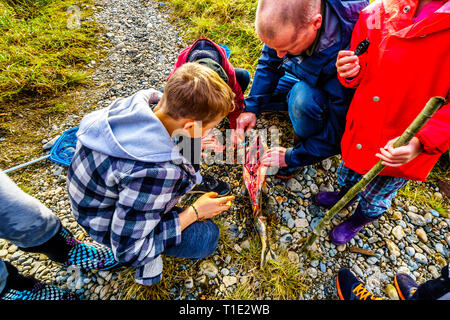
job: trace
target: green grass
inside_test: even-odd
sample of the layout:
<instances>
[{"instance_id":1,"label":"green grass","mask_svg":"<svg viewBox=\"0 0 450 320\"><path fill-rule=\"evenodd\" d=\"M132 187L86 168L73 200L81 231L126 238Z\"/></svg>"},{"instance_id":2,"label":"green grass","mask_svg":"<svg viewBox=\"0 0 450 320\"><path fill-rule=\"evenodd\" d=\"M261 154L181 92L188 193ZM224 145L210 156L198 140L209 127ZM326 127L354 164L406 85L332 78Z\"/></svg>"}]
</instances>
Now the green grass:
<instances>
[{"instance_id":1,"label":"green grass","mask_svg":"<svg viewBox=\"0 0 450 320\"><path fill-rule=\"evenodd\" d=\"M94 50L98 44L96 36L98 30L95 24L82 21L80 28L74 29L68 28L68 22L71 15L67 10L71 5L76 5L81 8L85 4L91 3L93 0L79 0L75 2L71 0L0 0L0 104L22 97L34 97L49 94L54 94L71 87L86 83L89 74L83 66L96 57ZM90 11L81 9L81 19L90 14Z\"/></svg>"},{"instance_id":2,"label":"green grass","mask_svg":"<svg viewBox=\"0 0 450 320\"><path fill-rule=\"evenodd\" d=\"M198 38L205 37L210 39L214 42L227 45L231 51L230 61L234 66L248 69L252 74L255 70L262 45L254 30L254 22L257 4L257 0L163 0L173 5L172 6L174 10L172 15L176 21L182 24L185 31L184 40L192 42Z\"/></svg>"},{"instance_id":3,"label":"green grass","mask_svg":"<svg viewBox=\"0 0 450 320\"><path fill-rule=\"evenodd\" d=\"M399 190L398 194L403 197L416 206L423 209L433 209L439 212L442 217L449 218L450 206L448 200L448 198L444 196L442 200L436 198L432 191L424 183L420 182L413 181L409 181L406 186Z\"/></svg>"}]
</instances>

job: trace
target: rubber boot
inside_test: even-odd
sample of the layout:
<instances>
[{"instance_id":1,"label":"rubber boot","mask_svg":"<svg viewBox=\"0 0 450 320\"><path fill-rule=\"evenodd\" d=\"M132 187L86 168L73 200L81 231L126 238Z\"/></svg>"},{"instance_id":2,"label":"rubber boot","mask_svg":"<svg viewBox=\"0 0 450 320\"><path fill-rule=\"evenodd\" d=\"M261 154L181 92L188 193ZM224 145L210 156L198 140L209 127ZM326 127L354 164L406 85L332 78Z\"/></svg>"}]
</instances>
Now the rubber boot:
<instances>
[{"instance_id":1,"label":"rubber boot","mask_svg":"<svg viewBox=\"0 0 450 320\"><path fill-rule=\"evenodd\" d=\"M316 202L320 205L328 209L333 207L348 191L350 189L343 186L339 192L319 192L315 197ZM355 201L356 200L356 196L344 207L346 208L350 207Z\"/></svg>"},{"instance_id":2,"label":"rubber boot","mask_svg":"<svg viewBox=\"0 0 450 320\"><path fill-rule=\"evenodd\" d=\"M330 238L332 242L336 245L340 245L344 244L348 242L367 224L378 219L376 218L370 218L365 215L361 209L361 205L358 206L353 215L346 220L342 223L335 227L330 233Z\"/></svg>"}]
</instances>

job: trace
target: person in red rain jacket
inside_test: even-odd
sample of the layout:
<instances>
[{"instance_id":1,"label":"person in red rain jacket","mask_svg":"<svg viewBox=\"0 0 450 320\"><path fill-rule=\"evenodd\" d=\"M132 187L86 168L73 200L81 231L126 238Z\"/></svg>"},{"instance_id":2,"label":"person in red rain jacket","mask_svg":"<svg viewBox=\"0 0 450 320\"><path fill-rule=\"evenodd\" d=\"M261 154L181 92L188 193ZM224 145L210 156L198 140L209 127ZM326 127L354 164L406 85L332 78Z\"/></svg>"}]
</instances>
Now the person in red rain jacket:
<instances>
[{"instance_id":1,"label":"person in red rain jacket","mask_svg":"<svg viewBox=\"0 0 450 320\"><path fill-rule=\"evenodd\" d=\"M330 238L337 245L345 243L352 239L364 225L375 220L391 206L391 202L397 191L407 183L408 179L424 181L441 155L450 148L450 104L444 104L411 141L408 145L394 149L393 144L421 111L431 97L438 96L449 99L450 79L450 2L443 0L377 0L361 11L359 19L353 31L350 50L339 52L336 65L340 82L345 86L356 90L347 115L345 132L341 141L342 161L338 170L338 182L342 187L340 192L319 193L315 198L320 204L330 207L339 199L366 173L381 159L386 167L368 186L365 190L358 194L359 204L354 214L331 231ZM366 38L371 42L367 51L359 56L354 55L355 48Z\"/></svg>"}]
</instances>

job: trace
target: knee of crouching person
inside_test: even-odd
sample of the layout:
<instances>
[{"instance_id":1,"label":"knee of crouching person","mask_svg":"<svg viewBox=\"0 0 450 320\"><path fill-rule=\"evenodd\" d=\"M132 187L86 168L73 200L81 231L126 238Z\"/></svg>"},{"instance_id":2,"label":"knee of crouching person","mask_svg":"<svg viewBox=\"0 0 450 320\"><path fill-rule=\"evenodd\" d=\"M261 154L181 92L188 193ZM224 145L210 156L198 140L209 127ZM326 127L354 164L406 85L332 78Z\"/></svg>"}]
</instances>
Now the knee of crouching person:
<instances>
[{"instance_id":1,"label":"knee of crouching person","mask_svg":"<svg viewBox=\"0 0 450 320\"><path fill-rule=\"evenodd\" d=\"M215 251L218 245L218 244L220 233L219 227L213 222L210 220L204 221L207 225L207 232L204 233L204 246L203 257L201 258L205 258L211 256Z\"/></svg>"}]
</instances>

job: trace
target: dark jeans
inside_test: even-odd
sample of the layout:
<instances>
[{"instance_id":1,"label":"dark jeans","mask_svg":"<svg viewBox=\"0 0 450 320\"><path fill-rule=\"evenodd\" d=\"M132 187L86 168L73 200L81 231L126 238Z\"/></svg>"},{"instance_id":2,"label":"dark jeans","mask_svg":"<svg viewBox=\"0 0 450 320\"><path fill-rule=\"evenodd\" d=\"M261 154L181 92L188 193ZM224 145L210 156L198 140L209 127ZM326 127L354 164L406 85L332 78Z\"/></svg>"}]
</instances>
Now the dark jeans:
<instances>
[{"instance_id":1,"label":"dark jeans","mask_svg":"<svg viewBox=\"0 0 450 320\"><path fill-rule=\"evenodd\" d=\"M280 79L276 88L271 98L269 103L264 106L260 111L288 111L290 119L292 123L295 134L302 140L306 139L319 133L325 129L327 111L327 101L325 93L321 90L310 86L304 81L298 79L291 75L287 74Z\"/></svg>"},{"instance_id":2,"label":"dark jeans","mask_svg":"<svg viewBox=\"0 0 450 320\"><path fill-rule=\"evenodd\" d=\"M206 220L203 222L198 221L192 224L182 231L182 239L179 245L171 247L165 249L164 254L168 256L183 258L193 259L195 260L207 257L213 254L218 244L219 236L220 232L218 226L210 220Z\"/></svg>"}]
</instances>

